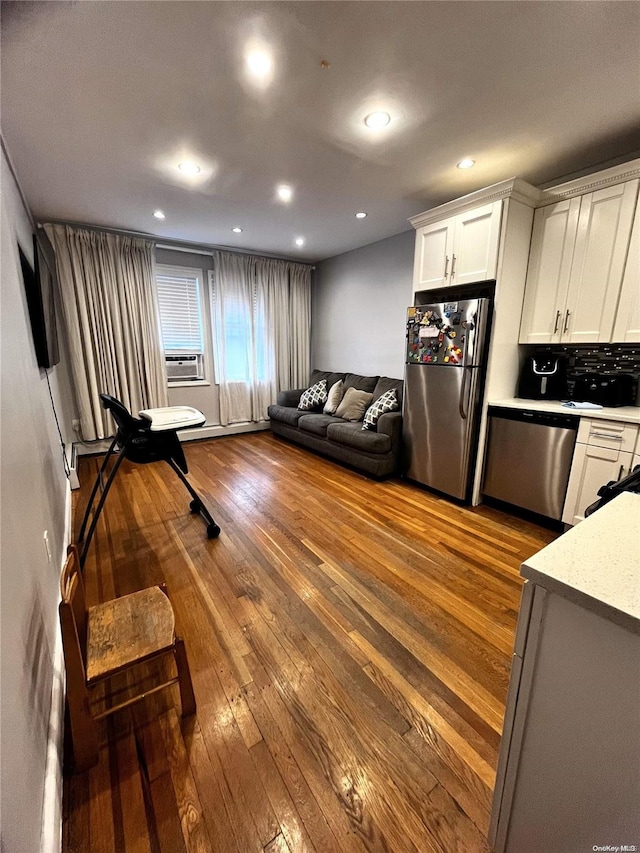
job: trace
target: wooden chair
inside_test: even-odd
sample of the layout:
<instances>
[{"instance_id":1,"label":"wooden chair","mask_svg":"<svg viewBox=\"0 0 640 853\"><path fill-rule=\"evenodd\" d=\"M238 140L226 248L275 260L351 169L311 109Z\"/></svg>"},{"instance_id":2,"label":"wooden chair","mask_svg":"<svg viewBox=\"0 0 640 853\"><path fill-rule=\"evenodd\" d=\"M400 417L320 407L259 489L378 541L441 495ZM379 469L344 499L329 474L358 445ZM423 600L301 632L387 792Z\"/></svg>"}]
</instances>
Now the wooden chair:
<instances>
[{"instance_id":1,"label":"wooden chair","mask_svg":"<svg viewBox=\"0 0 640 853\"><path fill-rule=\"evenodd\" d=\"M67 559L61 573L61 600L59 609L67 679L67 698L76 771L83 771L98 761L97 721L174 684L179 684L183 717L195 713L196 705L184 643L175 633L175 621L173 609L164 585L148 588L87 609L77 547L69 546ZM174 656L178 675L141 692L135 684L131 689L136 693L124 701L107 706L97 713L92 698L96 687L117 674L126 672L139 665L170 654Z\"/></svg>"}]
</instances>

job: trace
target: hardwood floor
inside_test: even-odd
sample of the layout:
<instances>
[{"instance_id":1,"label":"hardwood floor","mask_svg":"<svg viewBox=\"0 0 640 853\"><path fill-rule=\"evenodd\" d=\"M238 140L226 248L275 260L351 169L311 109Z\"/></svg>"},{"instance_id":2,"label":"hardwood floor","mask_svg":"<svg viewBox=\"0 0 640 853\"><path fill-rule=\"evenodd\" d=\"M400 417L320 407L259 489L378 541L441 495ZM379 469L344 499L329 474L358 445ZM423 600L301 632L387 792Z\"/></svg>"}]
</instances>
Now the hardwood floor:
<instances>
[{"instance_id":1,"label":"hardwood floor","mask_svg":"<svg viewBox=\"0 0 640 853\"><path fill-rule=\"evenodd\" d=\"M551 532L487 508L463 509L399 480L378 483L262 433L185 445L191 478L223 530L218 540L206 540L203 521L189 513L187 493L166 465L123 466L107 503L84 571L89 605L166 580L189 658L198 706L196 718L181 720L177 690L114 715L104 729L99 764L87 773L65 778L64 853L205 853L268 853L393 851L397 853L474 853L488 850L486 836L520 590L519 563L555 537ZM82 461L82 488L75 501L76 531L98 463L94 459Z\"/></svg>"}]
</instances>

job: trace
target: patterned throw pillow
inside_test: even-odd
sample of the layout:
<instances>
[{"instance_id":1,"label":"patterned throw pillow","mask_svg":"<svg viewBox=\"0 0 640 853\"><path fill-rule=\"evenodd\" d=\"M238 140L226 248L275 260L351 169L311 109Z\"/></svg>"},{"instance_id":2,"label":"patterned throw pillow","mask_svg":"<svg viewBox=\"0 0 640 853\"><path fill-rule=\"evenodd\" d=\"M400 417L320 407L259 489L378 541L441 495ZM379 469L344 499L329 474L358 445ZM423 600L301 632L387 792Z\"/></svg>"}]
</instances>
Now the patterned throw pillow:
<instances>
[{"instance_id":1,"label":"patterned throw pillow","mask_svg":"<svg viewBox=\"0 0 640 853\"><path fill-rule=\"evenodd\" d=\"M384 413L395 411L399 408L399 404L396 389L392 388L380 396L368 409L365 413L362 430L375 430L377 426L377 422L380 416Z\"/></svg>"},{"instance_id":2,"label":"patterned throw pillow","mask_svg":"<svg viewBox=\"0 0 640 853\"><path fill-rule=\"evenodd\" d=\"M309 411L317 408L323 405L327 400L327 383L326 379L322 379L317 383L304 391L301 396L298 406L299 410Z\"/></svg>"},{"instance_id":3,"label":"patterned throw pillow","mask_svg":"<svg viewBox=\"0 0 640 853\"><path fill-rule=\"evenodd\" d=\"M332 415L335 413L342 398L343 390L343 380L337 380L331 387L328 393L328 398L323 410L324 414Z\"/></svg>"}]
</instances>

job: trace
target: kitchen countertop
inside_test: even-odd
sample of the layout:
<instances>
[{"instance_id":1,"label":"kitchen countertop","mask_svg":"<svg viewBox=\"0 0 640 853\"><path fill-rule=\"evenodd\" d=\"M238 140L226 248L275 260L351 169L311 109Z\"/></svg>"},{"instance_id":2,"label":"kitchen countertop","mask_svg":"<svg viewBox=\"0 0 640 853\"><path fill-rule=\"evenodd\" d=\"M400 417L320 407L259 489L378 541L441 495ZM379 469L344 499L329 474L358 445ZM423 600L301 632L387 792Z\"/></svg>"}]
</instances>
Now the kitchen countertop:
<instances>
[{"instance_id":1,"label":"kitchen countertop","mask_svg":"<svg viewBox=\"0 0 640 853\"><path fill-rule=\"evenodd\" d=\"M582 417L586 417L640 424L640 406L629 406L614 408L590 409L567 408L562 406L560 401L538 400L532 400L521 398L512 398L504 400L491 400L488 405L493 406L562 414L572 414Z\"/></svg>"},{"instance_id":2,"label":"kitchen countertop","mask_svg":"<svg viewBox=\"0 0 640 853\"><path fill-rule=\"evenodd\" d=\"M640 494L625 492L620 495L527 560L521 565L521 575L539 585L599 614L604 617L636 633L640 633Z\"/></svg>"}]
</instances>

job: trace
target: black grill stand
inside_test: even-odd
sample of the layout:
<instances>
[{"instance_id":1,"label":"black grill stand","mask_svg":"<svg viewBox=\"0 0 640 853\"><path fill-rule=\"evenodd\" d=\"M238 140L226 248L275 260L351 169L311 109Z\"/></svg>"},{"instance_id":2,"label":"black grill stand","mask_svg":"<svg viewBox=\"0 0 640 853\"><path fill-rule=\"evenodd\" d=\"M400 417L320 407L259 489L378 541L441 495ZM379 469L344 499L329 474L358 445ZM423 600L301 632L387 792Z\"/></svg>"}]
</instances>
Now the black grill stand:
<instances>
[{"instance_id":1,"label":"black grill stand","mask_svg":"<svg viewBox=\"0 0 640 853\"><path fill-rule=\"evenodd\" d=\"M78 544L82 546L79 565L84 569L87 553L108 494L123 459L127 459L140 465L158 461L165 461L177 475L191 496L190 512L200 514L207 526L207 537L211 539L219 537L220 529L207 508L186 477L188 469L182 446L177 435L179 429L204 423L204 416L194 410L188 410L201 418L201 422L194 421L193 416L189 422L178 425L173 417L166 425L154 426L153 412L166 413L171 414L171 409L149 410L147 415L141 419L135 419L122 403L109 395L101 393L100 398L105 409L110 411L117 425L117 432L105 456L95 481L84 515L78 538ZM85 532L97 491L102 486L102 492L85 540ZM105 485L103 485L103 477L110 459L115 453L117 457ZM176 412L186 407L174 407Z\"/></svg>"}]
</instances>

